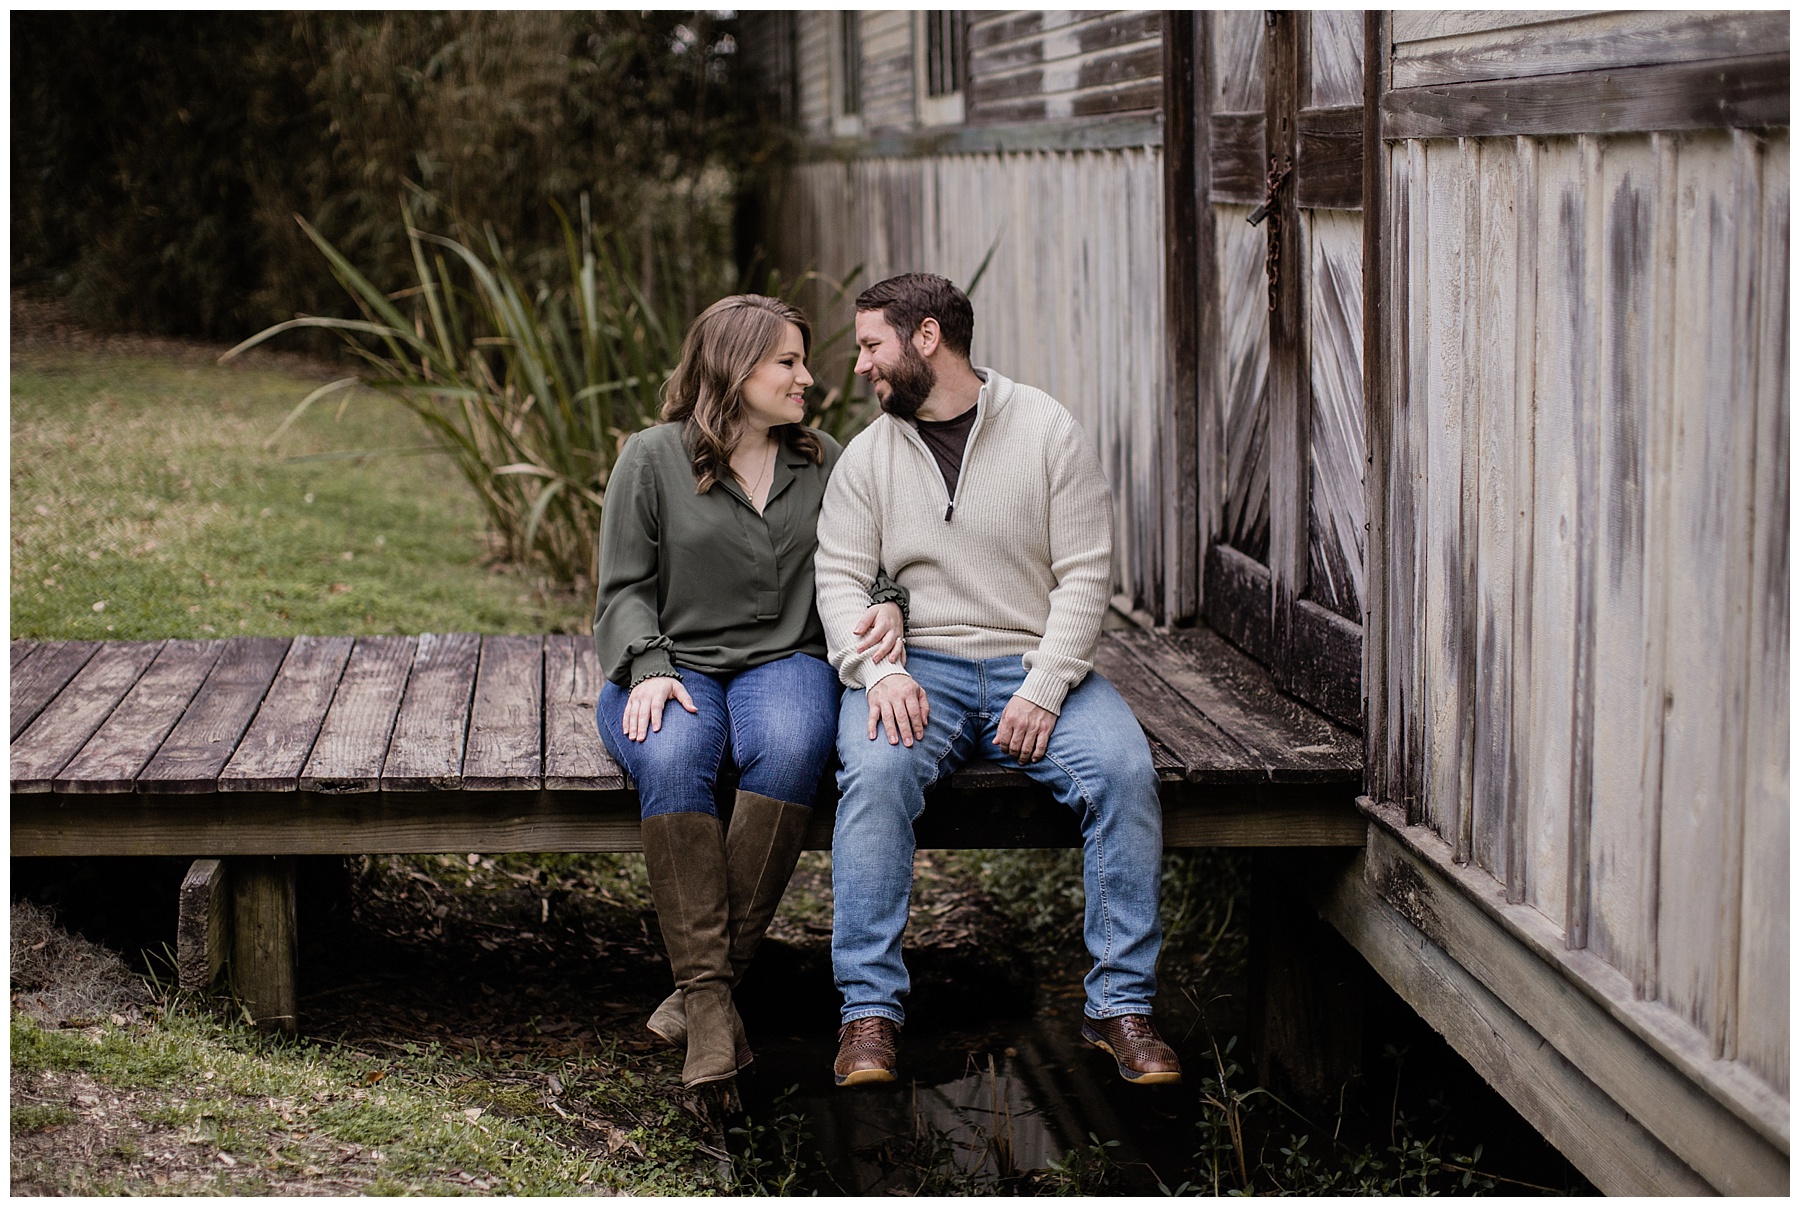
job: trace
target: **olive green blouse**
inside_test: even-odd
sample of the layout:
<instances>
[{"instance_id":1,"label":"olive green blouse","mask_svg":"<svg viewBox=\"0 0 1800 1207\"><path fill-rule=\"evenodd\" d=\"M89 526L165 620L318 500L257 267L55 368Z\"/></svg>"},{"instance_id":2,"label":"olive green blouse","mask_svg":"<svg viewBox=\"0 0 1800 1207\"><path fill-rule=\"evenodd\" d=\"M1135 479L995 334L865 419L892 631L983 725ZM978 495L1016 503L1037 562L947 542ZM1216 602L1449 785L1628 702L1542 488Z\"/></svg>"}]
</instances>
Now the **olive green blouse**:
<instances>
[{"instance_id":1,"label":"olive green blouse","mask_svg":"<svg viewBox=\"0 0 1800 1207\"><path fill-rule=\"evenodd\" d=\"M636 433L624 446L607 485L600 540L599 585L593 632L601 667L608 679L624 688L683 666L710 673L736 673L802 651L824 660L827 648L814 600L816 524L827 480L841 450L831 437L819 432L825 463L816 465L784 439L777 453L765 509L759 515L736 479L721 480L706 494L697 494L691 459L684 445L682 423L665 423ZM877 599L894 598L891 585L877 580Z\"/></svg>"}]
</instances>

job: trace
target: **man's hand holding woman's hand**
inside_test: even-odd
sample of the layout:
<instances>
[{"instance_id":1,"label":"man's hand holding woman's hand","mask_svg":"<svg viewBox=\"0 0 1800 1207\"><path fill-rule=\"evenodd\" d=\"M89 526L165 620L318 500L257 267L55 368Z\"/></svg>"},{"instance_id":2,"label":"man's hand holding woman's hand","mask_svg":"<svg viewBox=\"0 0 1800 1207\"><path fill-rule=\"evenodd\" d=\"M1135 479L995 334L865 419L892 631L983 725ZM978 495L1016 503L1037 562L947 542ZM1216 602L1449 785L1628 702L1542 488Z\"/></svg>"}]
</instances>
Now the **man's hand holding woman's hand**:
<instances>
[{"instance_id":1,"label":"man's hand holding woman's hand","mask_svg":"<svg viewBox=\"0 0 1800 1207\"><path fill-rule=\"evenodd\" d=\"M852 631L860 639L857 651L868 656L872 662L890 661L898 665L905 665L904 616L897 603L886 602L872 605L865 611Z\"/></svg>"},{"instance_id":2,"label":"man's hand holding woman's hand","mask_svg":"<svg viewBox=\"0 0 1800 1207\"><path fill-rule=\"evenodd\" d=\"M669 676L660 675L645 680L631 689L622 719L625 736L633 742L643 742L650 731L660 732L664 708L671 699L678 700L684 709L691 714L697 713L697 709L681 681Z\"/></svg>"},{"instance_id":3,"label":"man's hand holding woman's hand","mask_svg":"<svg viewBox=\"0 0 1800 1207\"><path fill-rule=\"evenodd\" d=\"M885 727L890 745L903 743L908 747L923 737L930 712L924 689L907 674L887 675L868 690L869 715L868 738L875 741L879 727ZM872 662L905 663L904 615L897 603L887 602L869 606L852 631L859 639L858 652L868 655Z\"/></svg>"}]
</instances>

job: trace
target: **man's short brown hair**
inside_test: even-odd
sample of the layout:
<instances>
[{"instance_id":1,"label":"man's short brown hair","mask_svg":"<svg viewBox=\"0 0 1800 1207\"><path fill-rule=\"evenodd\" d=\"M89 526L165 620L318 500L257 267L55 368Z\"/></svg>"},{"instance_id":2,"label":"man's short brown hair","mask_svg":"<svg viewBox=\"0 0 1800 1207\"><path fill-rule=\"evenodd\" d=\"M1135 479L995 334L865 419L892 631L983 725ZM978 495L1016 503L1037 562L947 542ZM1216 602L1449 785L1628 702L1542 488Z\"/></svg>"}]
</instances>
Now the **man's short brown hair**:
<instances>
[{"instance_id":1,"label":"man's short brown hair","mask_svg":"<svg viewBox=\"0 0 1800 1207\"><path fill-rule=\"evenodd\" d=\"M973 330L973 310L968 296L949 280L936 274L913 272L888 278L863 291L855 301L857 311L879 311L902 340L909 341L927 317L937 320L944 346L965 358L970 354Z\"/></svg>"}]
</instances>

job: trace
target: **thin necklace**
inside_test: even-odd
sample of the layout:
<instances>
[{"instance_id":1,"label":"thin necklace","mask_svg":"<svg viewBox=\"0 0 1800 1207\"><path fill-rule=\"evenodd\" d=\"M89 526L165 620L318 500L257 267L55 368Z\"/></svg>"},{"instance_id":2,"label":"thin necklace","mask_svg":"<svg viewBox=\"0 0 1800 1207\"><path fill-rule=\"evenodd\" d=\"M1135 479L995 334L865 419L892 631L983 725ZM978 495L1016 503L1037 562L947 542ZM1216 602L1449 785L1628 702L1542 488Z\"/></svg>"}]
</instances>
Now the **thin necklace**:
<instances>
[{"instance_id":1,"label":"thin necklace","mask_svg":"<svg viewBox=\"0 0 1800 1207\"><path fill-rule=\"evenodd\" d=\"M765 476L771 473L776 449L776 442L771 435L765 466L759 472L748 493L753 504L754 505Z\"/></svg>"}]
</instances>

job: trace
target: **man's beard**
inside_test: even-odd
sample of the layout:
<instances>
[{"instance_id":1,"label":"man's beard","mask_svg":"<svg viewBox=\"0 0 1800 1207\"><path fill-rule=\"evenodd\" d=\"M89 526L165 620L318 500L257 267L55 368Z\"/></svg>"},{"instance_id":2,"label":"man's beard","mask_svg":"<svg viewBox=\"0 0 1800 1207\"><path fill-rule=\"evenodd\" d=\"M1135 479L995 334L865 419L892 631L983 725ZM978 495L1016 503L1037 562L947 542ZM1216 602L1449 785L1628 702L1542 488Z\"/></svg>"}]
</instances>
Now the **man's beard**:
<instances>
[{"instance_id":1,"label":"man's beard","mask_svg":"<svg viewBox=\"0 0 1800 1207\"><path fill-rule=\"evenodd\" d=\"M889 386L889 395L879 403L886 413L902 419L913 419L929 397L936 384L935 370L918 352L909 340L902 342L902 357L898 364L883 372L883 379Z\"/></svg>"}]
</instances>

